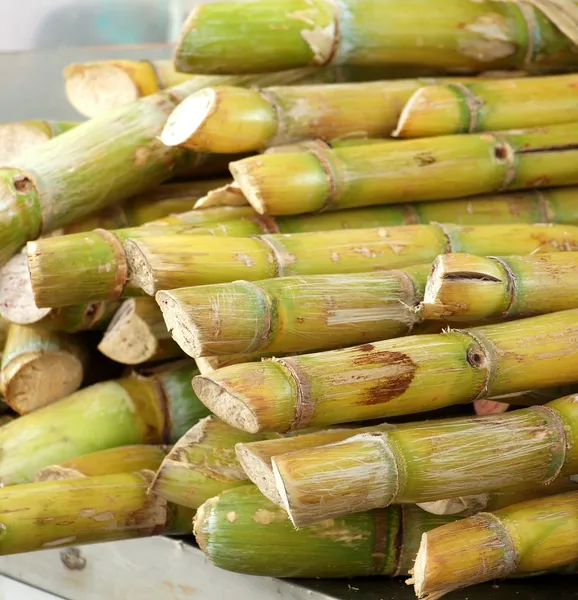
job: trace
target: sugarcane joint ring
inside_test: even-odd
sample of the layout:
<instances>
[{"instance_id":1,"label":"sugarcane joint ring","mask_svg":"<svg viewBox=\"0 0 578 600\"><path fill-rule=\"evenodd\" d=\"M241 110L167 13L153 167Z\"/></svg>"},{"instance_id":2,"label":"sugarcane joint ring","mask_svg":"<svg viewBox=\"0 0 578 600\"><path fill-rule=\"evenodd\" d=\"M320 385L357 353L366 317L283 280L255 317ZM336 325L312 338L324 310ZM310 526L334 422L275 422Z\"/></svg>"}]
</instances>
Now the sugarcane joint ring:
<instances>
[{"instance_id":1,"label":"sugarcane joint ring","mask_svg":"<svg viewBox=\"0 0 578 600\"><path fill-rule=\"evenodd\" d=\"M467 352L467 360L470 365L475 368L479 368L480 369L486 367L486 358L482 352L475 348L470 348Z\"/></svg>"}]
</instances>

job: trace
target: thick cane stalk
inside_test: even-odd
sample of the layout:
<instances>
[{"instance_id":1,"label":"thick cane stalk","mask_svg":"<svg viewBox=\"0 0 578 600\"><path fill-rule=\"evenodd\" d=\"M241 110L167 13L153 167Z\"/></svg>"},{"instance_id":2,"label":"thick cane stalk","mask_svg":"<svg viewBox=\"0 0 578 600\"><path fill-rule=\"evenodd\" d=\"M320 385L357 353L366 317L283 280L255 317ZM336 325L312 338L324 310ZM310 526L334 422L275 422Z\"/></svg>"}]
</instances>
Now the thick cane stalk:
<instances>
[{"instance_id":1,"label":"thick cane stalk","mask_svg":"<svg viewBox=\"0 0 578 600\"><path fill-rule=\"evenodd\" d=\"M417 413L484 398L520 391L577 383L578 341L577 309L502 324L387 340L340 350L234 365L220 369L207 376L196 377L192 385L204 404L215 414L232 425L249 432L282 431Z\"/></svg>"},{"instance_id":2,"label":"thick cane stalk","mask_svg":"<svg viewBox=\"0 0 578 600\"><path fill-rule=\"evenodd\" d=\"M394 576L402 575L411 569L423 533L454 519L429 514L413 506L397 506L326 521L296 530L285 513L262 496L255 487L246 485L225 491L204 503L197 512L194 523L197 542L211 561L221 568L242 573L275 577L313 577L332 578L385 575Z\"/></svg>"},{"instance_id":3,"label":"thick cane stalk","mask_svg":"<svg viewBox=\"0 0 578 600\"><path fill-rule=\"evenodd\" d=\"M402 112L394 135L401 138L411 138L474 132L536 127L578 121L578 111L575 100L575 87L578 83L578 78L575 74L559 76L472 82L444 83L428 87L424 86L415 92L407 102Z\"/></svg>"},{"instance_id":4,"label":"thick cane stalk","mask_svg":"<svg viewBox=\"0 0 578 600\"><path fill-rule=\"evenodd\" d=\"M63 461L59 464L45 467L36 474L35 481L41 481L71 479L115 474L120 473L132 473L143 470L156 471L169 451L170 446L152 445L141 445L127 445L94 452Z\"/></svg>"},{"instance_id":5,"label":"thick cane stalk","mask_svg":"<svg viewBox=\"0 0 578 600\"><path fill-rule=\"evenodd\" d=\"M436 599L455 589L515 574L525 574L559 568L574 563L578 560L578 491L525 502L491 513L483 513L438 528L423 535L413 571L413 578L408 583L413 584L418 598Z\"/></svg>"},{"instance_id":6,"label":"thick cane stalk","mask_svg":"<svg viewBox=\"0 0 578 600\"><path fill-rule=\"evenodd\" d=\"M88 361L88 352L83 339L66 333L52 332L12 324L8 331L8 336L3 350L0 377L0 385L5 402L17 413L26 414L71 394L81 386Z\"/></svg>"},{"instance_id":7,"label":"thick cane stalk","mask_svg":"<svg viewBox=\"0 0 578 600\"><path fill-rule=\"evenodd\" d=\"M424 300L420 307L420 313L423 319L441 319L449 322L517 318L565 310L578 307L578 252L527 256L515 256L483 258L464 254L450 254L438 257L435 262L426 287Z\"/></svg>"},{"instance_id":8,"label":"thick cane stalk","mask_svg":"<svg viewBox=\"0 0 578 600\"><path fill-rule=\"evenodd\" d=\"M578 181L573 165L578 153L578 122L535 129L408 140L380 144L356 145L329 150L261 155L230 163L230 169L236 182L251 205L261 214L282 215L351 208L404 201L408 202L437 200L520 189L575 185Z\"/></svg>"},{"instance_id":9,"label":"thick cane stalk","mask_svg":"<svg viewBox=\"0 0 578 600\"><path fill-rule=\"evenodd\" d=\"M407 335L419 320L415 310L422 297L430 265L378 273L278 278L253 283L245 281L209 286L190 287L158 293L157 298L167 325L175 340L186 353L194 357L218 355L261 353L295 353L336 348Z\"/></svg>"},{"instance_id":10,"label":"thick cane stalk","mask_svg":"<svg viewBox=\"0 0 578 600\"><path fill-rule=\"evenodd\" d=\"M16 122L0 124L0 164L6 164L13 160L18 158L33 148L74 127L79 123L72 122L37 120Z\"/></svg>"},{"instance_id":11,"label":"thick cane stalk","mask_svg":"<svg viewBox=\"0 0 578 600\"><path fill-rule=\"evenodd\" d=\"M514 4L490 1L467 3L456 0L446 0L443 10L432 20L431 15L438 5L431 0L409 0L400 5L392 0L344 0L338 3L327 0L259 0L244 3L226 2L204 4L194 8L184 26L175 51L175 64L178 71L194 73L254 73L313 65L319 66L334 64L427 67L440 71L476 72L514 68L529 70L567 68L576 65L574 21L568 17L568 11L552 9L550 5L528 1Z\"/></svg>"},{"instance_id":12,"label":"thick cane stalk","mask_svg":"<svg viewBox=\"0 0 578 600\"><path fill-rule=\"evenodd\" d=\"M138 298L125 300L121 307L116 313L98 346L99 350L106 356L123 364L133 365L151 361L158 361L182 356L182 352L167 329L162 313L155 301L151 298Z\"/></svg>"},{"instance_id":13,"label":"thick cane stalk","mask_svg":"<svg viewBox=\"0 0 578 600\"><path fill-rule=\"evenodd\" d=\"M7 488L0 490L0 502L3 508L0 520L4 534L0 543L0 554L4 555L90 543L143 537L162 534L185 534L191 531L193 512L189 509L172 505L157 497L147 495L147 489L153 474L150 470L136 473L125 473L67 480L37 482Z\"/></svg>"},{"instance_id":14,"label":"thick cane stalk","mask_svg":"<svg viewBox=\"0 0 578 600\"><path fill-rule=\"evenodd\" d=\"M539 488L561 477L568 477L578 470L577 420L578 396L568 396L541 407L533 407L502 415L458 418L402 425L385 432L373 432L357 434L344 441L273 457L272 464L278 490L285 508L297 526L336 516L396 503L418 503L499 491L514 485Z\"/></svg>"}]
</instances>

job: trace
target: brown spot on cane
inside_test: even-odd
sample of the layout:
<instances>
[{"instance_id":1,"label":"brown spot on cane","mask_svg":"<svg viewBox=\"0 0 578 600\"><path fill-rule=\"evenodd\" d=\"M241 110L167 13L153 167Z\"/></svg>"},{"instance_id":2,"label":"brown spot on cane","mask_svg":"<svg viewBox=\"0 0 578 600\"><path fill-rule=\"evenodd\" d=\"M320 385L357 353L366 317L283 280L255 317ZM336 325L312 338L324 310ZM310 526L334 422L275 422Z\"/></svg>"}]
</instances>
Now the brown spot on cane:
<instances>
[{"instance_id":1,"label":"brown spot on cane","mask_svg":"<svg viewBox=\"0 0 578 600\"><path fill-rule=\"evenodd\" d=\"M374 344L368 343L366 344L365 344L358 346L358 349L363 352L369 352L373 350L374 350L375 346Z\"/></svg>"},{"instance_id":2,"label":"brown spot on cane","mask_svg":"<svg viewBox=\"0 0 578 600\"><path fill-rule=\"evenodd\" d=\"M31 192L34 187L32 181L28 177L24 176L18 176L13 179L14 188L18 193L27 194Z\"/></svg>"},{"instance_id":3,"label":"brown spot on cane","mask_svg":"<svg viewBox=\"0 0 578 600\"><path fill-rule=\"evenodd\" d=\"M426 151L427 152L422 152L418 153L413 157L418 166L422 167L430 165L436 163L436 159L431 153Z\"/></svg>"},{"instance_id":4,"label":"brown spot on cane","mask_svg":"<svg viewBox=\"0 0 578 600\"><path fill-rule=\"evenodd\" d=\"M474 348L470 348L467 352L466 358L468 363L475 368L481 369L486 367L486 358L483 353L478 350Z\"/></svg>"},{"instance_id":5,"label":"brown spot on cane","mask_svg":"<svg viewBox=\"0 0 578 600\"><path fill-rule=\"evenodd\" d=\"M379 365L387 365L391 367L391 373L377 379L377 384L368 389L367 394L359 403L365 405L372 405L386 403L402 395L407 390L414 378L417 368L417 366L409 356L401 352L383 351L368 352L354 359L353 363L360 366Z\"/></svg>"}]
</instances>

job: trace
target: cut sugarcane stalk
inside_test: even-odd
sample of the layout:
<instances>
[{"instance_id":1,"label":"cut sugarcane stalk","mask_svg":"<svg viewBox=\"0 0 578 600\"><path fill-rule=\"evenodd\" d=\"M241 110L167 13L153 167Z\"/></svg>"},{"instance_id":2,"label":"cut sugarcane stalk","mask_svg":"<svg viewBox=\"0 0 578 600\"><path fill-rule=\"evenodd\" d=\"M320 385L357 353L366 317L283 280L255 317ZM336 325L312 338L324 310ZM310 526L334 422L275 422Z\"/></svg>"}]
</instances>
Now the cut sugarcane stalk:
<instances>
[{"instance_id":1,"label":"cut sugarcane stalk","mask_svg":"<svg viewBox=\"0 0 578 600\"><path fill-rule=\"evenodd\" d=\"M35 329L73 333L92 330L97 331L102 331L106 328L120 306L120 302L112 301L103 302L99 301L85 304L74 305L50 310L48 314L37 321L33 323Z\"/></svg>"},{"instance_id":2,"label":"cut sugarcane stalk","mask_svg":"<svg viewBox=\"0 0 578 600\"><path fill-rule=\"evenodd\" d=\"M206 157L166 146L158 139L167 117L175 106L190 93L216 83L252 84L265 82L269 85L302 81L308 77L316 77L309 69L258 77L252 76L230 79L197 77L176 86L105 113L43 144L16 161L14 165L0 169L0 203L4 208L0 216L0 266L13 256L25 243L69 224L107 206L114 205L178 175L190 175L205 169Z\"/></svg>"},{"instance_id":3,"label":"cut sugarcane stalk","mask_svg":"<svg viewBox=\"0 0 578 600\"><path fill-rule=\"evenodd\" d=\"M170 60L161 60L156 61L116 59L69 64L63 71L67 98L73 107L81 114L87 117L94 117L108 109L116 108L165 89L182 83L191 79L191 76L180 73L175 70Z\"/></svg>"},{"instance_id":4,"label":"cut sugarcane stalk","mask_svg":"<svg viewBox=\"0 0 578 600\"><path fill-rule=\"evenodd\" d=\"M319 85L254 89L226 86L207 88L188 97L170 115L161 136L163 143L170 146L179 146L205 152L228 153L258 152L266 148L317 138L329 141L345 138L388 138L396 127L403 106L422 86L450 83L453 79L403 79L399 80L343 84ZM575 119L570 118L560 122L578 121L578 111Z\"/></svg>"},{"instance_id":5,"label":"cut sugarcane stalk","mask_svg":"<svg viewBox=\"0 0 578 600\"><path fill-rule=\"evenodd\" d=\"M516 68L526 70L566 68L576 65L575 32L568 24L568 12L540 3L541 11L530 1L512 5L493 1L464 3L459 0L446 0L443 10L433 22L431 16L437 5L433 0L409 0L400 5L392 0L344 0L337 5L330 0L254 0L240 4L232 1L197 5L185 23L175 50L176 70L193 73L252 73L306 66L336 64L427 67L440 71L475 72ZM244 18L239 19L240 9Z\"/></svg>"},{"instance_id":6,"label":"cut sugarcane stalk","mask_svg":"<svg viewBox=\"0 0 578 600\"><path fill-rule=\"evenodd\" d=\"M568 396L543 406L532 407L501 415L457 418L406 424L384 432L373 432L357 434L344 441L273 457L271 461L277 487L285 509L297 527L319 520L396 503L420 503L498 491L514 485L536 486L547 485L559 477L569 476L578 471L577 429L578 396Z\"/></svg>"},{"instance_id":7,"label":"cut sugarcane stalk","mask_svg":"<svg viewBox=\"0 0 578 600\"><path fill-rule=\"evenodd\" d=\"M0 124L0 164L6 164L13 160L18 158L33 148L74 127L79 123L74 122L35 120L17 122Z\"/></svg>"},{"instance_id":8,"label":"cut sugarcane stalk","mask_svg":"<svg viewBox=\"0 0 578 600\"><path fill-rule=\"evenodd\" d=\"M272 436L252 435L233 428L212 416L208 416L197 423L177 442L162 463L150 488L152 493L169 501L192 508L197 508L207 500L229 488L247 484L248 480L235 455L235 444L253 441Z\"/></svg>"},{"instance_id":9,"label":"cut sugarcane stalk","mask_svg":"<svg viewBox=\"0 0 578 600\"><path fill-rule=\"evenodd\" d=\"M217 356L207 357L201 357L194 359L201 375L209 374L217 370L226 366L248 362L258 361L262 359L263 355L259 353L248 355Z\"/></svg>"},{"instance_id":10,"label":"cut sugarcane stalk","mask_svg":"<svg viewBox=\"0 0 578 600\"><path fill-rule=\"evenodd\" d=\"M59 464L45 467L36 474L35 481L49 481L108 475L122 473L132 473L143 470L157 471L171 447L156 445L144 445L127 445L94 452L63 461Z\"/></svg>"},{"instance_id":11,"label":"cut sugarcane stalk","mask_svg":"<svg viewBox=\"0 0 578 600\"><path fill-rule=\"evenodd\" d=\"M119 363L133 365L151 361L165 360L182 356L181 350L168 331L161 312L153 298L138 298L125 300L115 315L98 346L99 350L106 356Z\"/></svg>"},{"instance_id":12,"label":"cut sugarcane stalk","mask_svg":"<svg viewBox=\"0 0 578 600\"><path fill-rule=\"evenodd\" d=\"M157 497L147 495L147 489L153 474L150 470L136 473L125 473L67 480L37 482L7 488L0 490L0 502L3 508L0 520L4 533L0 542L0 554L5 555L59 547L142 537L163 534L185 534L191 531L193 512L189 509L172 505Z\"/></svg>"},{"instance_id":13,"label":"cut sugarcane stalk","mask_svg":"<svg viewBox=\"0 0 578 600\"><path fill-rule=\"evenodd\" d=\"M578 182L578 175L573 167L578 151L578 122L535 129L395 141L382 144L356 145L329 150L261 155L230 163L230 170L246 198L259 214L282 215L351 208L404 201L408 202L446 199L511 190L574 185Z\"/></svg>"},{"instance_id":14,"label":"cut sugarcane stalk","mask_svg":"<svg viewBox=\"0 0 578 600\"><path fill-rule=\"evenodd\" d=\"M395 506L322 522L306 528L294 529L286 514L262 496L254 486L246 485L224 491L203 504L197 512L194 522L194 531L198 544L212 562L221 568L247 574L286 578L320 577L325 578L386 575L393 576L403 575L411 569L423 533L455 519L429 514L413 506Z\"/></svg>"},{"instance_id":15,"label":"cut sugarcane stalk","mask_svg":"<svg viewBox=\"0 0 578 600\"><path fill-rule=\"evenodd\" d=\"M578 383L578 310L570 310L502 324L387 340L340 350L228 366L205 376L198 376L193 381L193 387L203 403L221 419L248 432L281 431L417 413L484 398L520 391Z\"/></svg>"},{"instance_id":16,"label":"cut sugarcane stalk","mask_svg":"<svg viewBox=\"0 0 578 600\"><path fill-rule=\"evenodd\" d=\"M0 482L5 485L30 482L41 468L85 454L124 445L170 443L180 438L206 411L191 390L190 379L194 373L193 366L189 363L148 378L131 377L95 384L41 409L19 418L0 428Z\"/></svg>"},{"instance_id":17,"label":"cut sugarcane stalk","mask_svg":"<svg viewBox=\"0 0 578 600\"><path fill-rule=\"evenodd\" d=\"M386 431L394 426L383 424L374 427L360 428L354 430L350 427L335 428L292 436L267 439L260 441L240 442L236 444L235 451L241 467L248 478L258 487L262 494L275 504L282 507L283 502L276 485L271 460L275 456L282 455L300 450L322 446L347 439L355 433L374 431Z\"/></svg>"},{"instance_id":18,"label":"cut sugarcane stalk","mask_svg":"<svg viewBox=\"0 0 578 600\"><path fill-rule=\"evenodd\" d=\"M442 526L423 535L413 570L413 578L407 584L413 584L418 598L436 599L455 589L511 575L538 572L570 565L578 560L578 491L524 502L492 513L482 513L457 522ZM448 569L448 559L453 565Z\"/></svg>"},{"instance_id":19,"label":"cut sugarcane stalk","mask_svg":"<svg viewBox=\"0 0 578 600\"><path fill-rule=\"evenodd\" d=\"M557 398L577 392L576 386L571 385L537 390L531 390L510 394L506 394L491 398L474 400L473 405L475 414L479 415L503 413L510 409L512 404L514 407L542 405Z\"/></svg>"},{"instance_id":20,"label":"cut sugarcane stalk","mask_svg":"<svg viewBox=\"0 0 578 600\"><path fill-rule=\"evenodd\" d=\"M442 319L449 322L517 318L565 310L578 307L578 252L573 252L524 256L491 257L485 258L460 253L441 256L436 259L426 287L424 299L420 307L420 313L423 319Z\"/></svg>"},{"instance_id":21,"label":"cut sugarcane stalk","mask_svg":"<svg viewBox=\"0 0 578 600\"><path fill-rule=\"evenodd\" d=\"M66 333L48 331L12 324L9 329L7 339L3 350L0 374L0 387L5 402L17 413L24 414L31 412L73 393L81 386L88 361L88 352L83 339Z\"/></svg>"},{"instance_id":22,"label":"cut sugarcane stalk","mask_svg":"<svg viewBox=\"0 0 578 600\"><path fill-rule=\"evenodd\" d=\"M419 320L415 309L423 295L426 279L431 269L428 265L382 273L370 273L301 277L287 277L256 282L242 281L210 286L191 287L158 293L156 297L169 330L177 343L188 355L196 357L220 355L263 353L295 353L336 348L407 335Z\"/></svg>"},{"instance_id":23,"label":"cut sugarcane stalk","mask_svg":"<svg viewBox=\"0 0 578 600\"><path fill-rule=\"evenodd\" d=\"M393 135L402 138L411 138L474 132L536 127L578 121L576 98L577 74L546 77L444 83L418 89L406 103Z\"/></svg>"},{"instance_id":24,"label":"cut sugarcane stalk","mask_svg":"<svg viewBox=\"0 0 578 600\"><path fill-rule=\"evenodd\" d=\"M458 247L465 252L484 255L493 252L505 254L573 250L578 239L578 227L565 226L518 225L463 227L433 224L355 230L316 232L288 235L276 234L239 238L222 239L187 235L148 235L139 239L128 239L124 244L129 269L132 275L132 284L151 295L160 290L169 290L188 286L230 282L239 279L254 281L275 277L368 272L381 269L391 269L433 261L437 256ZM37 279L44 288L42 255L30 263L33 288ZM40 306L50 303L51 294L48 290L43 300L35 290L36 303Z\"/></svg>"},{"instance_id":25,"label":"cut sugarcane stalk","mask_svg":"<svg viewBox=\"0 0 578 600\"><path fill-rule=\"evenodd\" d=\"M492 512L527 500L573 491L578 491L578 483L566 476L556 479L548 485L532 486L530 487L526 484L504 488L498 491L429 502L418 504L421 508L434 514L443 515L458 514L464 516L470 516L482 511Z\"/></svg>"}]
</instances>

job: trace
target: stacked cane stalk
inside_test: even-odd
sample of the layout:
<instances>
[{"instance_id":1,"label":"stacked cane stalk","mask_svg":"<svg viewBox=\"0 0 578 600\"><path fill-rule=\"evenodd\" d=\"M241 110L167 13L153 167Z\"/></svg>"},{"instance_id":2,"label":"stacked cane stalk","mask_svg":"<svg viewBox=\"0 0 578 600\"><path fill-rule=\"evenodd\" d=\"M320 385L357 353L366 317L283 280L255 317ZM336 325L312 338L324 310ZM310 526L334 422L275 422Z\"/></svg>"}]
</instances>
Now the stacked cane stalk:
<instances>
[{"instance_id":1,"label":"stacked cane stalk","mask_svg":"<svg viewBox=\"0 0 578 600\"><path fill-rule=\"evenodd\" d=\"M575 0L515 2L444 0L443 10L432 0L253 0L242 7L227 1L197 6L186 21L172 61L110 61L70 65L65 72L67 96L88 121L77 124L42 120L0 126L0 146L7 166L0 167L0 300L2 356L0 382L7 417L0 429L0 554L160 534L193 534L213 563L236 572L279 577L410 576L418 597L434 600L457 588L502 577L560 570L578 562L578 107L578 9ZM10 513L27 510L24 520Z\"/></svg>"}]
</instances>

